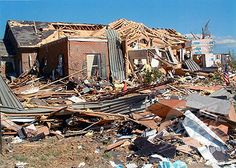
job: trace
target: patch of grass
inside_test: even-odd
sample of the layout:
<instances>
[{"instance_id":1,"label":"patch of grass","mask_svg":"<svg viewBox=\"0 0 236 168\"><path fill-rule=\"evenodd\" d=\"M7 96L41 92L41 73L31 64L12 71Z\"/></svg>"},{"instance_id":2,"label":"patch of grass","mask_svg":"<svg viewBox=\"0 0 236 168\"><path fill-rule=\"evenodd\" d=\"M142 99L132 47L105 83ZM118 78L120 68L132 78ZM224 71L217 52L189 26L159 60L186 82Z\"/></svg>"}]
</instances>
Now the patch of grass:
<instances>
[{"instance_id":1,"label":"patch of grass","mask_svg":"<svg viewBox=\"0 0 236 168\"><path fill-rule=\"evenodd\" d=\"M52 158L60 156L60 151L56 150L49 150L48 152L44 154L46 156L44 157Z\"/></svg>"},{"instance_id":2,"label":"patch of grass","mask_svg":"<svg viewBox=\"0 0 236 168\"><path fill-rule=\"evenodd\" d=\"M112 158L112 154L109 152L107 152L103 154L103 158L108 159Z\"/></svg>"},{"instance_id":3,"label":"patch of grass","mask_svg":"<svg viewBox=\"0 0 236 168\"><path fill-rule=\"evenodd\" d=\"M49 159L48 156L42 155L40 157L41 162L42 161L47 161Z\"/></svg>"},{"instance_id":4,"label":"patch of grass","mask_svg":"<svg viewBox=\"0 0 236 168\"><path fill-rule=\"evenodd\" d=\"M26 162L28 158L26 156L22 155L16 155L15 154L14 159L21 162Z\"/></svg>"},{"instance_id":5,"label":"patch of grass","mask_svg":"<svg viewBox=\"0 0 236 168\"><path fill-rule=\"evenodd\" d=\"M151 84L151 82L156 82L158 78L159 79L162 79L160 78L164 75L161 73L162 72L156 69L152 69L151 71L145 71L145 73L143 77L144 79L144 83L147 84Z\"/></svg>"},{"instance_id":6,"label":"patch of grass","mask_svg":"<svg viewBox=\"0 0 236 168\"><path fill-rule=\"evenodd\" d=\"M0 157L0 165L4 164L3 163L3 161Z\"/></svg>"}]
</instances>

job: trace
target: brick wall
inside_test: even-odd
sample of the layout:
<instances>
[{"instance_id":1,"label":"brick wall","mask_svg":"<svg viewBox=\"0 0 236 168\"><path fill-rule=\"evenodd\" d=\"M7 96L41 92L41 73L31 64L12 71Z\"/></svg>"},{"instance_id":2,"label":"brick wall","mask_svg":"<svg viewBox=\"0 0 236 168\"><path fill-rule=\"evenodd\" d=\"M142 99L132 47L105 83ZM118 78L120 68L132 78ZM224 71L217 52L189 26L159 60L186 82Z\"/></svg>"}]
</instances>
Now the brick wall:
<instances>
[{"instance_id":1,"label":"brick wall","mask_svg":"<svg viewBox=\"0 0 236 168\"><path fill-rule=\"evenodd\" d=\"M63 55L64 59L64 74L67 75L68 75L68 46L67 39L65 38L47 44L41 47L40 46L39 53L39 60L42 65L46 59L47 61L47 65L48 65L46 69L48 71L46 72L51 74L52 70L56 68L58 64L58 57L59 55Z\"/></svg>"},{"instance_id":2,"label":"brick wall","mask_svg":"<svg viewBox=\"0 0 236 168\"><path fill-rule=\"evenodd\" d=\"M86 58L88 54L100 54L102 58L102 66L103 70L106 74L106 77L108 77L109 73L109 68L108 51L107 42L96 42L78 41L69 41L69 56L68 60L69 64L69 73L73 73L79 70L86 69L87 62ZM84 76L86 75L86 70L81 74Z\"/></svg>"}]
</instances>

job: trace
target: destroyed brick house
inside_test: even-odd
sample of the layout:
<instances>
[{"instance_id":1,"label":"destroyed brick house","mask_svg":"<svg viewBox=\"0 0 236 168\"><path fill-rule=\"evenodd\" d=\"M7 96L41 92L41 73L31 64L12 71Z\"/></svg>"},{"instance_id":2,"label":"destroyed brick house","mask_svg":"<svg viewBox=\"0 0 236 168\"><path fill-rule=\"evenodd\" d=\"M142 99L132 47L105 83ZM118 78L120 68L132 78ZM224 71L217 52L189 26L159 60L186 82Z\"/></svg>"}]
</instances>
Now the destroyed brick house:
<instances>
[{"instance_id":1,"label":"destroyed brick house","mask_svg":"<svg viewBox=\"0 0 236 168\"><path fill-rule=\"evenodd\" d=\"M4 37L4 41L8 48L13 48L13 55L15 55L15 61L16 71L18 75L25 72L30 70L35 63L36 59L38 60L39 68L46 69L46 73L50 73L58 68L63 68L60 70L60 75L63 76L69 74L75 70L79 70L83 69L84 63L83 65L86 55L89 59L93 59L93 57L100 57L100 62L102 59L104 68L102 76L106 76L106 72L108 72L108 66L104 63L108 62L108 56L107 43L106 39L92 38L87 38L89 33L91 33L104 27L103 25L78 24L74 25L70 24L58 24L38 22L23 22L9 21L6 28L6 32ZM74 32L80 35L78 36L66 36L66 34L71 34L71 32L65 29L74 29L78 31ZM84 36L83 33L88 33ZM62 29L63 25L65 30ZM87 37L85 38L79 38L81 37ZM86 65L91 67L91 65Z\"/></svg>"},{"instance_id":2,"label":"destroyed brick house","mask_svg":"<svg viewBox=\"0 0 236 168\"><path fill-rule=\"evenodd\" d=\"M4 38L4 42L10 55L14 55L14 64L15 72L19 75L30 70L34 65L38 66L39 71L45 75L54 76L56 75L63 76L71 74L77 71L83 71L80 75L88 77L97 76L104 78L108 78L110 74L115 79L122 81L134 70L134 66L139 60L144 64L148 63L157 68L161 64L166 66L165 68L171 67L171 69L180 68L182 63L186 60L185 56L191 48L185 47L187 39L179 33L172 29L158 29L150 28L141 23L138 23L124 19L121 19L107 25L95 24L83 24L48 22L20 21L8 21L6 27ZM192 66L194 71L194 61Z\"/></svg>"},{"instance_id":3,"label":"destroyed brick house","mask_svg":"<svg viewBox=\"0 0 236 168\"><path fill-rule=\"evenodd\" d=\"M27 151L31 151L28 156L38 158L28 165L33 167L36 162L48 162L44 166L55 167L54 162L63 166L62 162L82 161L84 158L84 164L89 167L122 167L132 167L127 165L134 163L139 167L147 166L152 167L168 167L162 165L167 164L171 167L181 167L186 168L193 163L211 165L215 167L222 167L226 165L236 165L236 115L235 111L236 91L236 75L234 70L230 76L219 70L213 73L203 72L198 64L193 60L198 56L193 45L194 41L190 41L175 30L150 28L141 23L121 19L107 25L22 21L8 21L3 42L0 42L0 52L2 73L10 70L12 76L15 71L19 77L8 80L0 75L0 152L6 156L3 162L9 165L8 157L16 160L17 145L20 155L27 156ZM146 66L152 69L157 69L162 73L155 80L145 83L145 75L150 73L141 70ZM41 155L41 151L55 154L54 150L63 156ZM92 155L78 158L76 154L84 155L84 151ZM102 163L97 163L94 158L102 159ZM68 151L72 152L68 156L69 161L65 160ZM61 149L61 144L66 144L69 146ZM68 167L80 167L77 163ZM75 143L71 143L72 138L77 138ZM138 75L133 77L126 77L131 74ZM51 78L41 77L38 73ZM72 76L81 80L72 80ZM58 143L54 143L55 139L59 139ZM27 140L34 143L28 145ZM136 69L142 63L142 68ZM89 160L94 163L90 165ZM38 141L36 145L33 141ZM111 75L115 80L111 79Z\"/></svg>"},{"instance_id":4,"label":"destroyed brick house","mask_svg":"<svg viewBox=\"0 0 236 168\"><path fill-rule=\"evenodd\" d=\"M0 73L4 76L5 76L5 72L7 71L9 72L13 72L13 68L14 69L13 67L14 63L13 61L14 61L12 56L8 54L6 47L3 41L0 41L0 69L1 67Z\"/></svg>"}]
</instances>

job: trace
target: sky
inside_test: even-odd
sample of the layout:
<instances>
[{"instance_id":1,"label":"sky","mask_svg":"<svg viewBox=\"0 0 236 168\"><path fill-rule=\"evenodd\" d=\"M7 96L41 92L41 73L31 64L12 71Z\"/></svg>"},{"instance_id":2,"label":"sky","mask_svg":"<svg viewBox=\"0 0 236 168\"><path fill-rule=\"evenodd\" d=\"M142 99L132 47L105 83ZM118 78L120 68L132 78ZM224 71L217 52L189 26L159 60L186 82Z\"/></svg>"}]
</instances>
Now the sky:
<instances>
[{"instance_id":1,"label":"sky","mask_svg":"<svg viewBox=\"0 0 236 168\"><path fill-rule=\"evenodd\" d=\"M216 43L214 52L226 52L230 51L236 53L236 0L0 0L0 38L3 38L7 20L21 20L44 21L56 21L82 23L92 23L107 24L121 18L125 18L137 22L141 22L150 27L161 28L171 28L175 29L182 34L188 34L192 33L197 34L201 34L201 28L205 25L208 20L210 20L209 26L209 30L214 38Z\"/></svg>"}]
</instances>

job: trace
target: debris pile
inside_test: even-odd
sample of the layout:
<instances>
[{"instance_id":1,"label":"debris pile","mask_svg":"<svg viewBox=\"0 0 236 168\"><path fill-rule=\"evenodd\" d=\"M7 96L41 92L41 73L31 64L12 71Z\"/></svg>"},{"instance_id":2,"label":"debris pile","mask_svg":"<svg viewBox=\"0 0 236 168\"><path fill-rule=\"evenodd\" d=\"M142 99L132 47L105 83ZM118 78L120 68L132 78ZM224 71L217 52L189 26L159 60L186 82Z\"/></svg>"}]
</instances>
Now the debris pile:
<instances>
[{"instance_id":1,"label":"debris pile","mask_svg":"<svg viewBox=\"0 0 236 168\"><path fill-rule=\"evenodd\" d=\"M110 160L110 167L186 167L191 164L198 163L209 165L213 167L236 166L236 135L235 88L233 87L220 85L222 81L214 80L210 77L196 75L176 76L170 79L165 78L162 82L158 81L154 83L143 85L127 81L120 83L102 80L86 80L76 81L72 79L63 80L61 79L51 82L41 78L37 78L28 74L17 79L9 83L10 89L6 84L2 78L0 79L1 89L1 124L3 128L3 138L13 137L11 143L22 143L22 141L38 141L52 137L63 138L80 136L90 138L102 143L103 145L100 150L105 153L110 153L114 151L122 153L123 160Z\"/></svg>"}]
</instances>

